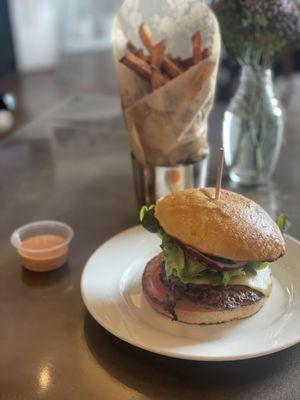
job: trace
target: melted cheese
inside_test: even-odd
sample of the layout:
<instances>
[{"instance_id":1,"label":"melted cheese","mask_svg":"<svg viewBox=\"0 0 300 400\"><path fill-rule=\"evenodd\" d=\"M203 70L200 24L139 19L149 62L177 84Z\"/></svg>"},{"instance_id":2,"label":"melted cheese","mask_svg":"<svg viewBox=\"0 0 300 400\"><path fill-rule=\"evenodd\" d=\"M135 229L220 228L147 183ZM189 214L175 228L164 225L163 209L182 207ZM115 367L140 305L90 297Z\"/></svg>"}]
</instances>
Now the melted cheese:
<instances>
[{"instance_id":1,"label":"melted cheese","mask_svg":"<svg viewBox=\"0 0 300 400\"><path fill-rule=\"evenodd\" d=\"M243 276L232 277L227 285L240 285L249 287L262 293L267 297L269 296L272 288L271 271L270 267L267 267L262 270L257 271L257 275L255 276L250 274ZM210 284L209 280L205 278L196 278L192 280L192 283L199 284Z\"/></svg>"}]
</instances>

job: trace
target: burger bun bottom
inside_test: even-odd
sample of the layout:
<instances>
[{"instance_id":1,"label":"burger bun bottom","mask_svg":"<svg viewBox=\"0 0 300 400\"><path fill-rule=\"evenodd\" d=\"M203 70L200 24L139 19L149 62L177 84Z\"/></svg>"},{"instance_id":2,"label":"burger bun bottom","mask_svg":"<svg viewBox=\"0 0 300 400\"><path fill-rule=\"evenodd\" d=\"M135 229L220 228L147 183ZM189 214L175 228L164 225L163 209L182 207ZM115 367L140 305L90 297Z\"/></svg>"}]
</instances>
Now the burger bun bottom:
<instances>
[{"instance_id":1,"label":"burger bun bottom","mask_svg":"<svg viewBox=\"0 0 300 400\"><path fill-rule=\"evenodd\" d=\"M264 297L261 300L254 304L237 308L232 310L222 311L224 310L219 311L199 309L198 311L188 311L175 307L175 312L177 316L177 320L184 323L191 324L201 325L214 324L218 324L227 322L235 320L243 319L251 316L258 312L262 307L264 303ZM147 300L155 310L171 318L172 318L172 315L164 309L163 305L152 301L150 297L146 296Z\"/></svg>"}]
</instances>

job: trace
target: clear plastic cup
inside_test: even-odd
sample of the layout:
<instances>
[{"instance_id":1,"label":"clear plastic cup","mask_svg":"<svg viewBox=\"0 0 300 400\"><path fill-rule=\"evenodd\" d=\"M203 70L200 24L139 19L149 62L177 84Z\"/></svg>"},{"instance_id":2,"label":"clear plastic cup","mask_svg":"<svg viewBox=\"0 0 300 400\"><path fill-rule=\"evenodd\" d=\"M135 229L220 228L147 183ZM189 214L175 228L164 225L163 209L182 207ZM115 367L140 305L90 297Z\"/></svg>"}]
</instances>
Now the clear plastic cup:
<instances>
[{"instance_id":1,"label":"clear plastic cup","mask_svg":"<svg viewBox=\"0 0 300 400\"><path fill-rule=\"evenodd\" d=\"M29 270L37 272L42 272L54 270L59 268L65 264L68 258L69 245L74 235L73 229L66 224L58 221L38 221L24 225L18 229L11 235L11 244L17 249L22 265Z\"/></svg>"}]
</instances>

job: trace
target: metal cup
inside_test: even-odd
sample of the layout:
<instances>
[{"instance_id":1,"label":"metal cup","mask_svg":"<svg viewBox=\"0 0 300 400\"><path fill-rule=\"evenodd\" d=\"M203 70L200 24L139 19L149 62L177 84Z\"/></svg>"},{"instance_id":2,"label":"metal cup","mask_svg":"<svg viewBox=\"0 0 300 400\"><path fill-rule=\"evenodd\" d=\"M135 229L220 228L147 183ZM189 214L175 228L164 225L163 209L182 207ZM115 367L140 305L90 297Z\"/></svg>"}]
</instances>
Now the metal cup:
<instances>
[{"instance_id":1,"label":"metal cup","mask_svg":"<svg viewBox=\"0 0 300 400\"><path fill-rule=\"evenodd\" d=\"M132 154L132 163L136 196L137 200L137 204L139 208L144 205L154 204L159 197L176 192L183 189L203 187L206 185L208 166L208 156L198 162L192 164L178 165L172 167L143 165L138 162Z\"/></svg>"}]
</instances>

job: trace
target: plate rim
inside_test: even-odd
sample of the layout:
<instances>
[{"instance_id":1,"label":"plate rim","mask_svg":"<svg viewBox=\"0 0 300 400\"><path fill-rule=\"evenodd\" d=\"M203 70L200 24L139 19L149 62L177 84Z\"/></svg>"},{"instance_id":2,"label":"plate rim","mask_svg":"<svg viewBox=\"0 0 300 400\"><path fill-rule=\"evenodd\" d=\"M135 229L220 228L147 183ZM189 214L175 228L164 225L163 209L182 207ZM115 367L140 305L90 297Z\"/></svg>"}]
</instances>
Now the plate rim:
<instances>
[{"instance_id":1,"label":"plate rim","mask_svg":"<svg viewBox=\"0 0 300 400\"><path fill-rule=\"evenodd\" d=\"M100 249L118 237L142 227L139 225L135 225L120 232L106 240L96 248L87 260L81 274L80 284L80 288L82 299L87 310L96 322L103 328L111 334L121 340L137 348L156 354L176 359L195 361L223 362L230 361L235 361L259 358L265 356L279 352L298 344L300 341L300 334L293 340L291 340L280 346L274 347L266 350L243 355L223 356L211 356L191 355L187 355L180 353L174 353L167 350L159 349L139 343L131 338L125 338L120 335L117 330L111 327L103 321L99 322L98 318L87 300L83 286L84 277L87 272L87 267L91 260ZM286 238L300 246L300 240L288 234L283 234Z\"/></svg>"}]
</instances>

